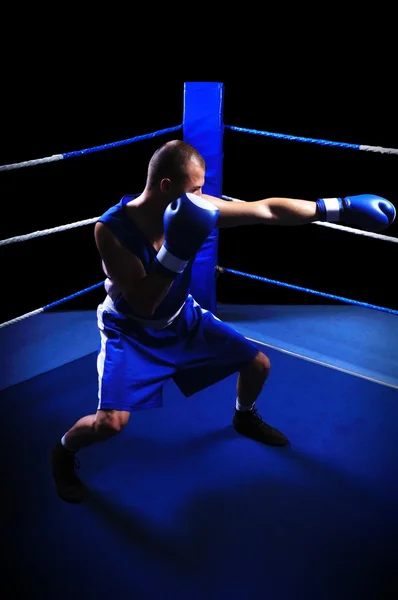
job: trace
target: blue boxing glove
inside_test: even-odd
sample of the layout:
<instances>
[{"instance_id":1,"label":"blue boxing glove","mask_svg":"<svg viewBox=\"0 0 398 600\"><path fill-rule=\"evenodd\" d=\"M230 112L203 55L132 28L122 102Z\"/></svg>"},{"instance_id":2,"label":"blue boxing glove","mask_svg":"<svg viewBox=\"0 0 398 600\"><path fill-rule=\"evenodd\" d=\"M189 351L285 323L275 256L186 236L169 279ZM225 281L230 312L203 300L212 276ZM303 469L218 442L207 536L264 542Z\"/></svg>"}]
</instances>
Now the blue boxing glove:
<instances>
[{"instance_id":1,"label":"blue boxing glove","mask_svg":"<svg viewBox=\"0 0 398 600\"><path fill-rule=\"evenodd\" d=\"M163 217L165 236L165 240L155 259L155 267L174 279L183 272L187 264L197 253L217 223L220 212L216 206L199 196L188 193L183 195L167 206Z\"/></svg>"},{"instance_id":2,"label":"blue boxing glove","mask_svg":"<svg viewBox=\"0 0 398 600\"><path fill-rule=\"evenodd\" d=\"M383 230L390 226L394 222L396 215L395 207L388 201L382 197L370 194L361 194L363 195L350 196L343 198L321 198L316 202L321 221L333 222L338 222L342 221L348 225L356 226L363 230L375 232Z\"/></svg>"}]
</instances>

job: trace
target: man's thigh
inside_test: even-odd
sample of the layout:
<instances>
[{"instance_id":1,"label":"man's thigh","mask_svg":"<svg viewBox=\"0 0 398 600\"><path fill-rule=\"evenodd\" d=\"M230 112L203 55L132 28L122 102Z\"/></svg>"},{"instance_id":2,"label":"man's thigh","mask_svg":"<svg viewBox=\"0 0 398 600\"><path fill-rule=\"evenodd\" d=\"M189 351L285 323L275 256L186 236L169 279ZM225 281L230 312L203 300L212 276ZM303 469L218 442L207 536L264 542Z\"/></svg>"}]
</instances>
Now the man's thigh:
<instances>
[{"instance_id":1,"label":"man's thigh","mask_svg":"<svg viewBox=\"0 0 398 600\"><path fill-rule=\"evenodd\" d=\"M184 395L189 396L233 374L252 361L259 351L257 346L233 328L216 317L210 311L203 311L203 316L194 336L190 337L184 347L184 353L180 361L179 368L173 379Z\"/></svg>"}]
</instances>

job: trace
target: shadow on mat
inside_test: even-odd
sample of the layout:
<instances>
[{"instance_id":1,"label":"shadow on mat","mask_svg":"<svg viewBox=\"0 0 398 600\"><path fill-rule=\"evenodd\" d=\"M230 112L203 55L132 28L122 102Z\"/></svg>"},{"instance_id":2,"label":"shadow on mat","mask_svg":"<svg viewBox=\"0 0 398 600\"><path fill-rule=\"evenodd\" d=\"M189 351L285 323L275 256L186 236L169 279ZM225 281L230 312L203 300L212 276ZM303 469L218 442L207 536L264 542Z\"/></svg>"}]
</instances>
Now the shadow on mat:
<instances>
[{"instance_id":1,"label":"shadow on mat","mask_svg":"<svg viewBox=\"0 0 398 600\"><path fill-rule=\"evenodd\" d=\"M312 474L319 474L318 482L309 483L279 479L273 474L264 482L237 484L232 488L198 493L180 512L176 528L184 534L187 553L191 553L201 570L219 589L220 597L225 590L226 581L232 580L230 594L251 599L264 585L268 594L280 598L306 599L310 597L326 599L350 599L381 598L388 600L395 598L398 590L396 572L396 545L397 521L392 510L384 515L382 502L366 495L360 487L346 478L325 476L319 465L312 465L304 456L306 467L310 467ZM249 566L250 577L248 582L246 567L242 568L242 561Z\"/></svg>"},{"instance_id":2,"label":"shadow on mat","mask_svg":"<svg viewBox=\"0 0 398 600\"><path fill-rule=\"evenodd\" d=\"M98 452L98 447L89 448L91 468L92 470L97 468L103 469L119 463L119 461L131 458L131 467L133 471L136 463L158 466L164 464L170 468L174 462L185 461L187 457L202 453L218 444L237 439L238 435L234 430L229 424L221 428L213 430L201 435L191 435L186 441L177 438L163 439L141 435L132 429L128 432L122 434L123 438L108 441L107 444L113 444L112 452ZM82 461L84 460L82 452Z\"/></svg>"},{"instance_id":3,"label":"shadow on mat","mask_svg":"<svg viewBox=\"0 0 398 600\"><path fill-rule=\"evenodd\" d=\"M108 499L104 494L87 488L85 504L110 526L119 537L123 538L135 547L139 547L143 552L147 552L153 558L157 558L167 562L172 566L182 568L187 572L192 570L195 566L190 555L186 552L186 548L179 545L172 535L161 531L158 525L152 523L141 513L134 514L121 506L117 501Z\"/></svg>"},{"instance_id":4,"label":"shadow on mat","mask_svg":"<svg viewBox=\"0 0 398 600\"><path fill-rule=\"evenodd\" d=\"M304 599L309 597L364 599L381 593L383 600L389 600L394 574L394 532L397 522L383 521L380 502L365 495L362 489L348 479L331 473L309 457L292 452L288 460L296 460L311 471L311 480L294 481L276 477L274 472L263 482L224 484L213 490L196 490L177 511L172 524L165 530L150 522L143 513L122 506L126 498L107 498L103 494L91 491L87 503L88 510L92 510L114 530L116 538L128 540L132 549L147 553L150 562L167 564L171 571L193 579L197 590L203 590L203 597L237 597L254 598L266 580L267 592L280 598ZM208 596L206 591L209 585L215 595ZM386 534L390 526L392 535Z\"/></svg>"}]
</instances>

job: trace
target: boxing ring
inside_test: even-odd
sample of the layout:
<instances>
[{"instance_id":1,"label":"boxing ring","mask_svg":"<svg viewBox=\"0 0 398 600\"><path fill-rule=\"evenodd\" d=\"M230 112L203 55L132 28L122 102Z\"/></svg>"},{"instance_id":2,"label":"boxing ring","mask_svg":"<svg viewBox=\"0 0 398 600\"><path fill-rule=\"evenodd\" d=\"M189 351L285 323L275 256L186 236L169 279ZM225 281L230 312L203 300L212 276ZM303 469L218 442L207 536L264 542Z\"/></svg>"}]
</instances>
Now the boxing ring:
<instances>
[{"instance_id":1,"label":"boxing ring","mask_svg":"<svg viewBox=\"0 0 398 600\"><path fill-rule=\"evenodd\" d=\"M78 594L91 598L114 598L208 600L267 598L293 600L310 599L397 598L398 590L396 541L398 533L398 446L398 310L237 270L218 262L218 234L215 230L197 256L192 293L205 306L258 344L271 359L272 374L258 403L261 413L290 437L291 447L280 449L264 447L236 435L231 424L235 395L235 376L185 401L174 384L166 385L164 408L136 413L121 436L81 452L82 476L90 490L87 502L76 506L63 503L55 494L48 459L54 443L79 416L95 411L97 395L96 354L99 342L95 303L91 310L66 310L71 301L103 288L102 280L0 323L2 365L0 385L1 403L9 422L2 430L3 462L3 546L7 552L3 567L16 597L38 595L43 599L62 600ZM7 177L8 172L86 156L150 139L182 136L203 154L207 163L206 192L235 202L241 200L223 193L224 130L267 138L383 154L398 154L396 149L311 139L232 126L223 123L223 84L202 82L184 84L183 124L110 144L1 166L0 177ZM256 280L309 295L309 305L249 306L217 302L217 276ZM92 228L98 216L4 239L0 245L20 244L64 232L73 237L78 228ZM311 224L373 239L375 244L396 244L398 239L329 223ZM335 300L337 304L317 306L317 297Z\"/></svg>"}]
</instances>

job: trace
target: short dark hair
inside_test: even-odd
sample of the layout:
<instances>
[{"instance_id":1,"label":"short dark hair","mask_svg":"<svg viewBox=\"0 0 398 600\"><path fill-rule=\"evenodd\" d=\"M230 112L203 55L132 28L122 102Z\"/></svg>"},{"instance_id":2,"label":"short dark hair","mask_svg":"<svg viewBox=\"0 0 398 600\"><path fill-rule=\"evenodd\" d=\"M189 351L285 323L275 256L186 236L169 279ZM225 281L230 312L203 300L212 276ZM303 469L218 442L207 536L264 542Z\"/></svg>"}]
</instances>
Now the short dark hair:
<instances>
[{"instance_id":1,"label":"short dark hair","mask_svg":"<svg viewBox=\"0 0 398 600\"><path fill-rule=\"evenodd\" d=\"M187 176L186 167L192 159L196 160L205 171L205 161L202 155L189 143L179 140L173 140L167 142L155 151L150 160L148 167L147 183L148 187L153 187L159 183L162 179L167 178L178 184L183 183Z\"/></svg>"}]
</instances>

